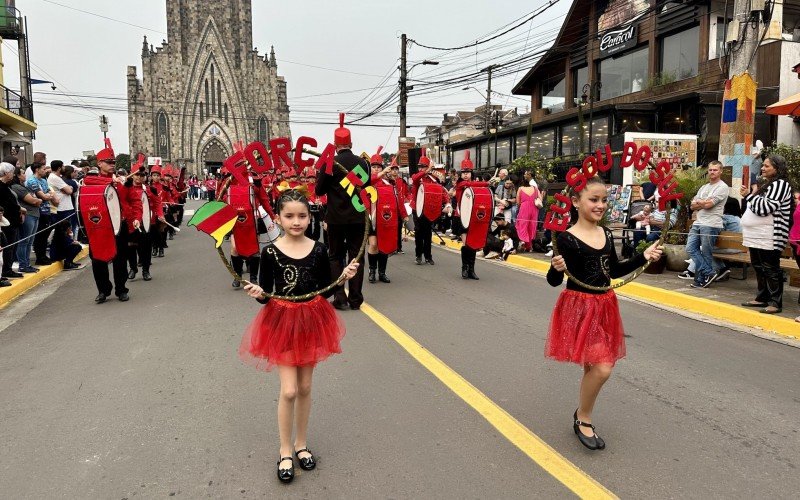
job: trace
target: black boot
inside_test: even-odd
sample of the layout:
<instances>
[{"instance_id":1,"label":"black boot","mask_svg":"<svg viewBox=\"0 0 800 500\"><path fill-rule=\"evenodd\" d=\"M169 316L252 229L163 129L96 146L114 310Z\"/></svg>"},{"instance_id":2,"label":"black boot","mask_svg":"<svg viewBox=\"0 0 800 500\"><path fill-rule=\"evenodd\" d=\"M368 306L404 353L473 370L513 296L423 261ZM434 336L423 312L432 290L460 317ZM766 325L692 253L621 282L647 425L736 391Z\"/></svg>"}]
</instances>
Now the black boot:
<instances>
[{"instance_id":1,"label":"black boot","mask_svg":"<svg viewBox=\"0 0 800 500\"><path fill-rule=\"evenodd\" d=\"M379 273L379 274L378 278L380 282L387 283L387 284L392 282L391 281L387 276L385 273Z\"/></svg>"},{"instance_id":2,"label":"black boot","mask_svg":"<svg viewBox=\"0 0 800 500\"><path fill-rule=\"evenodd\" d=\"M475 274L474 265L475 264L472 264L468 266L468 270L467 274L469 279L478 280L479 280L479 277Z\"/></svg>"},{"instance_id":3,"label":"black boot","mask_svg":"<svg viewBox=\"0 0 800 500\"><path fill-rule=\"evenodd\" d=\"M374 268L370 268L369 271L368 277L368 281L371 283L376 283L376 269Z\"/></svg>"},{"instance_id":4,"label":"black boot","mask_svg":"<svg viewBox=\"0 0 800 500\"><path fill-rule=\"evenodd\" d=\"M377 256L378 266L378 278L380 282L385 283L389 283L391 282L387 276L386 271L388 263L388 255L380 252Z\"/></svg>"},{"instance_id":5,"label":"black boot","mask_svg":"<svg viewBox=\"0 0 800 500\"><path fill-rule=\"evenodd\" d=\"M461 274L462 279L469 279L468 271L469 267L468 265L462 265L462 269Z\"/></svg>"},{"instance_id":6,"label":"black boot","mask_svg":"<svg viewBox=\"0 0 800 500\"><path fill-rule=\"evenodd\" d=\"M164 250L165 249L161 248L158 250L158 254L157 257L164 257Z\"/></svg>"},{"instance_id":7,"label":"black boot","mask_svg":"<svg viewBox=\"0 0 800 500\"><path fill-rule=\"evenodd\" d=\"M159 249L155 247L153 247L152 252L152 256L155 257L158 255L158 251Z\"/></svg>"}]
</instances>

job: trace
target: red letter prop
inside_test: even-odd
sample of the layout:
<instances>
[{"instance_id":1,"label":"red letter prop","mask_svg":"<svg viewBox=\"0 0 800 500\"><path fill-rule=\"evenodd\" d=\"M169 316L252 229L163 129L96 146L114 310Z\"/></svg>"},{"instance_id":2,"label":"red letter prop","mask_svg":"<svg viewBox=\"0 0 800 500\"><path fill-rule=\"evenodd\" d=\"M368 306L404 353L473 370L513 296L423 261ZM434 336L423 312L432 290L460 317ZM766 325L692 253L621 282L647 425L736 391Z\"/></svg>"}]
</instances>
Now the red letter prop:
<instances>
[{"instance_id":1,"label":"red letter prop","mask_svg":"<svg viewBox=\"0 0 800 500\"><path fill-rule=\"evenodd\" d=\"M272 170L273 166L265 146L262 142L257 141L251 143L245 148L244 155L252 170L259 174L261 174ZM258 157L254 156L257 151Z\"/></svg>"},{"instance_id":2,"label":"red letter prop","mask_svg":"<svg viewBox=\"0 0 800 500\"><path fill-rule=\"evenodd\" d=\"M678 185L674 180L674 176L671 172L671 166L667 161L663 160L657 164L655 169L650 175L650 181L657 185L660 198L659 201L659 210L664 211L666 209L668 202L682 198L684 194L676 192Z\"/></svg>"},{"instance_id":3,"label":"red letter prop","mask_svg":"<svg viewBox=\"0 0 800 500\"><path fill-rule=\"evenodd\" d=\"M378 198L378 193L375 187L369 186L359 192L359 197L361 201L365 207L372 207Z\"/></svg>"},{"instance_id":4,"label":"red letter prop","mask_svg":"<svg viewBox=\"0 0 800 500\"><path fill-rule=\"evenodd\" d=\"M576 167L572 167L568 172L566 178L568 184L573 188L576 193L581 191L587 185L587 180L583 172Z\"/></svg>"},{"instance_id":5,"label":"red letter prop","mask_svg":"<svg viewBox=\"0 0 800 500\"><path fill-rule=\"evenodd\" d=\"M318 147L315 139L305 136L301 136L297 141L295 146L294 163L298 166L298 170L302 171L304 169L313 165L314 161L311 159L302 159L303 149L307 146L314 148Z\"/></svg>"},{"instance_id":6,"label":"red letter prop","mask_svg":"<svg viewBox=\"0 0 800 500\"><path fill-rule=\"evenodd\" d=\"M369 178L367 174L363 169L361 165L356 165L354 169L347 174L346 179L355 186L358 187L365 185Z\"/></svg>"},{"instance_id":7,"label":"red letter prop","mask_svg":"<svg viewBox=\"0 0 800 500\"><path fill-rule=\"evenodd\" d=\"M633 158L637 151L637 147L635 143L631 142L625 142L623 149L622 157L620 165L621 168L627 168L633 166Z\"/></svg>"},{"instance_id":8,"label":"red letter prop","mask_svg":"<svg viewBox=\"0 0 800 500\"><path fill-rule=\"evenodd\" d=\"M291 143L289 139L285 137L281 137L270 140L270 147L272 158L272 162L277 170L278 169L282 168L282 164L288 168L292 168L292 161L288 154L291 149Z\"/></svg>"},{"instance_id":9,"label":"red letter prop","mask_svg":"<svg viewBox=\"0 0 800 500\"><path fill-rule=\"evenodd\" d=\"M634 157L634 167L637 171L641 171L648 167L650 161L652 157L652 152L649 146L644 145L639 148L637 153Z\"/></svg>"},{"instance_id":10,"label":"red letter prop","mask_svg":"<svg viewBox=\"0 0 800 500\"><path fill-rule=\"evenodd\" d=\"M598 149L596 152L596 156L599 170L603 172L609 171L613 165L613 160L611 148L610 144L606 144L605 149L605 159L603 158L601 150Z\"/></svg>"},{"instance_id":11,"label":"red letter prop","mask_svg":"<svg viewBox=\"0 0 800 500\"><path fill-rule=\"evenodd\" d=\"M582 166L582 170L583 176L587 179L594 177L598 173L597 160L596 156L587 156L584 160Z\"/></svg>"},{"instance_id":12,"label":"red letter prop","mask_svg":"<svg viewBox=\"0 0 800 500\"><path fill-rule=\"evenodd\" d=\"M244 185L248 185L249 181L246 169L246 160L242 151L238 151L226 159L223 164L223 169L224 169L231 173L238 183Z\"/></svg>"},{"instance_id":13,"label":"red letter prop","mask_svg":"<svg viewBox=\"0 0 800 500\"><path fill-rule=\"evenodd\" d=\"M324 173L328 175L332 175L333 171L334 162L335 154L335 147L329 143L325 148L319 157L315 164L315 169L318 171L324 169Z\"/></svg>"},{"instance_id":14,"label":"red letter prop","mask_svg":"<svg viewBox=\"0 0 800 500\"><path fill-rule=\"evenodd\" d=\"M567 228L569 221L569 214L572 207L571 199L562 193L557 193L554 195L555 203L551 205L550 210L547 215L544 225L545 229L562 232Z\"/></svg>"}]
</instances>

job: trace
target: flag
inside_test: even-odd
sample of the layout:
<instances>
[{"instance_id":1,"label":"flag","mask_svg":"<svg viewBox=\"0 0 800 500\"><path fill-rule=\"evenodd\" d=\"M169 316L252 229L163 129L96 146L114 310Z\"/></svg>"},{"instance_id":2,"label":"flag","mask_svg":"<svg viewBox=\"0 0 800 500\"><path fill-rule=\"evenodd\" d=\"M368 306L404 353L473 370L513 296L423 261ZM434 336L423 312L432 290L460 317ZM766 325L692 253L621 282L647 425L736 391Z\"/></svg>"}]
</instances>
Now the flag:
<instances>
[{"instance_id":1,"label":"flag","mask_svg":"<svg viewBox=\"0 0 800 500\"><path fill-rule=\"evenodd\" d=\"M212 236L216 242L215 247L219 249L225 236L233 229L237 219L237 212L232 207L225 203L220 201L209 201L199 208L188 223L188 226L194 226L200 231Z\"/></svg>"}]
</instances>

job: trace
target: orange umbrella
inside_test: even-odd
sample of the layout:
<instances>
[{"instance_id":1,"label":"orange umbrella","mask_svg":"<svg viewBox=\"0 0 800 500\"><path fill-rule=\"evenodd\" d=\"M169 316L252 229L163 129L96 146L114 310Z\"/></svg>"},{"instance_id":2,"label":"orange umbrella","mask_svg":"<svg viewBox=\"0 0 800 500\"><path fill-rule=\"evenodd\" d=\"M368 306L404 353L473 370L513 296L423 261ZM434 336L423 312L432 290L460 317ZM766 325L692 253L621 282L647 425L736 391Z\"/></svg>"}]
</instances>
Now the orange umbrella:
<instances>
[{"instance_id":1,"label":"orange umbrella","mask_svg":"<svg viewBox=\"0 0 800 500\"><path fill-rule=\"evenodd\" d=\"M771 105L767 106L766 111L767 114L783 116L781 115L796 117L800 117L800 93L799 93L779 101Z\"/></svg>"}]
</instances>

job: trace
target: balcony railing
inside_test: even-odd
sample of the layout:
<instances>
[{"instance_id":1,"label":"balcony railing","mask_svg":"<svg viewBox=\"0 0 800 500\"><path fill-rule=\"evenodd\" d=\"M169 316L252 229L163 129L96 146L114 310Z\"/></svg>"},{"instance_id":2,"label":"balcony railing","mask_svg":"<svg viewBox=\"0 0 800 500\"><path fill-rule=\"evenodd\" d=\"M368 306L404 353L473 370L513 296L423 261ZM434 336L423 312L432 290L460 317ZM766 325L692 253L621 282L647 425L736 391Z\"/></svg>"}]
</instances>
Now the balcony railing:
<instances>
[{"instance_id":1,"label":"balcony railing","mask_svg":"<svg viewBox=\"0 0 800 500\"><path fill-rule=\"evenodd\" d=\"M0 94L2 97L2 106L6 108L7 110L24 118L32 122L33 120L32 104L30 100L25 98L18 93L1 85L0 86Z\"/></svg>"},{"instance_id":2,"label":"balcony railing","mask_svg":"<svg viewBox=\"0 0 800 500\"><path fill-rule=\"evenodd\" d=\"M19 10L14 7L3 5L7 2L0 2L0 37L7 39L18 39L22 32L22 18Z\"/></svg>"}]
</instances>

